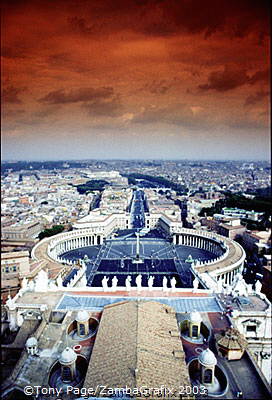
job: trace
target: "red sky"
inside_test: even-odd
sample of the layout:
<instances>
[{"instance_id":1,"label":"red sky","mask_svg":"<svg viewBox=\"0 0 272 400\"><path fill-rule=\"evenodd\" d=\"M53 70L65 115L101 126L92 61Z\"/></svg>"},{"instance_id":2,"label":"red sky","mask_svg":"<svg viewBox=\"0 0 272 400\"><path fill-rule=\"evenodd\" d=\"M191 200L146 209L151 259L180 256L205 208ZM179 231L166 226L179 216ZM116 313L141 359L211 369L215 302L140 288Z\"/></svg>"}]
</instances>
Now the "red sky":
<instances>
[{"instance_id":1,"label":"red sky","mask_svg":"<svg viewBox=\"0 0 272 400\"><path fill-rule=\"evenodd\" d=\"M28 0L3 1L2 19L2 159L150 158L203 159L268 159L270 134L269 107L269 15L268 2L252 0Z\"/></svg>"}]
</instances>

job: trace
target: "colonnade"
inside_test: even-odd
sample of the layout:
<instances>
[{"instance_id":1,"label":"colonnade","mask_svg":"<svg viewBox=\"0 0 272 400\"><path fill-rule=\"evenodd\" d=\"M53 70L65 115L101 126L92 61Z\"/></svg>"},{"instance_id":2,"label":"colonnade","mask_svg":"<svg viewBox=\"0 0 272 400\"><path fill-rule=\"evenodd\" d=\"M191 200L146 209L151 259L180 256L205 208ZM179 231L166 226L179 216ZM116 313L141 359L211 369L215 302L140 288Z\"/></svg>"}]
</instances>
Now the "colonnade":
<instances>
[{"instance_id":1,"label":"colonnade","mask_svg":"<svg viewBox=\"0 0 272 400\"><path fill-rule=\"evenodd\" d=\"M160 217L161 222L160 226L168 233L168 237L172 237L173 245L181 245L193 247L211 252L214 256L214 260L204 261L197 261L193 267L200 273L209 272L210 276L216 281L222 278L223 283L227 285L231 283L238 272L242 272L243 265L245 258L245 253L242 247L237 243L219 235L213 232L205 232L182 227L182 223L172 221L164 215ZM105 239L110 235L113 230L122 226L120 216L112 215L94 227L85 227L72 231L58 234L52 238L45 238L32 249L32 257L35 261L41 259L42 254L46 252L45 256L49 257L57 262L62 262L61 255L65 252L83 247L101 245Z\"/></svg>"},{"instance_id":2,"label":"colonnade","mask_svg":"<svg viewBox=\"0 0 272 400\"><path fill-rule=\"evenodd\" d=\"M219 280L225 285L231 285L235 279L235 278L238 273L242 273L245 257L245 253L241 246L238 243L234 242L229 243L229 239L221 237L216 234L211 235L205 232L203 235L199 234L194 234L188 230L183 232L174 232L173 237L173 244L178 245L190 246L208 251L215 255L215 260L196 262L195 266L196 270L202 269L203 273L203 265L209 272L211 277L218 282ZM233 261L228 264L227 260L230 253ZM237 253L237 258L234 260L235 253Z\"/></svg>"},{"instance_id":3,"label":"colonnade","mask_svg":"<svg viewBox=\"0 0 272 400\"><path fill-rule=\"evenodd\" d=\"M101 235L85 235L87 236L82 236L78 237L63 239L63 240L56 243L50 244L49 243L48 250L48 255L54 259L57 259L58 256L68 251L73 250L79 248L90 246L100 245L103 243L104 237Z\"/></svg>"},{"instance_id":4,"label":"colonnade","mask_svg":"<svg viewBox=\"0 0 272 400\"><path fill-rule=\"evenodd\" d=\"M208 238L195 235L181 234L175 234L173 237L173 243L176 245L182 245L194 247L208 251L212 252L213 254L217 256L221 256L224 252L221 244L214 240L208 239Z\"/></svg>"},{"instance_id":5,"label":"colonnade","mask_svg":"<svg viewBox=\"0 0 272 400\"><path fill-rule=\"evenodd\" d=\"M218 281L221 279L225 285L231 285L237 274L242 272L241 269L242 268L238 266L238 267L230 271L227 271L223 273L216 275L214 278Z\"/></svg>"}]
</instances>

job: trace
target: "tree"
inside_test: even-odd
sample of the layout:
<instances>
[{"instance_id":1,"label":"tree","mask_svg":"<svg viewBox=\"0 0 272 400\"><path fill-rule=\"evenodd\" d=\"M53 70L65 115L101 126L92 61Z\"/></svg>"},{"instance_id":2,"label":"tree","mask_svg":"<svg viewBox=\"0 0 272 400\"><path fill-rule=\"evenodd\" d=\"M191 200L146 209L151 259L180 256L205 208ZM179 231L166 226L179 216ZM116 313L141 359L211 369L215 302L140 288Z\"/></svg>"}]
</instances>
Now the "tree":
<instances>
[{"instance_id":1,"label":"tree","mask_svg":"<svg viewBox=\"0 0 272 400\"><path fill-rule=\"evenodd\" d=\"M39 233L38 238L41 240L46 237L50 237L57 234L62 232L64 230L64 226L62 225L55 225L51 228L46 229Z\"/></svg>"}]
</instances>

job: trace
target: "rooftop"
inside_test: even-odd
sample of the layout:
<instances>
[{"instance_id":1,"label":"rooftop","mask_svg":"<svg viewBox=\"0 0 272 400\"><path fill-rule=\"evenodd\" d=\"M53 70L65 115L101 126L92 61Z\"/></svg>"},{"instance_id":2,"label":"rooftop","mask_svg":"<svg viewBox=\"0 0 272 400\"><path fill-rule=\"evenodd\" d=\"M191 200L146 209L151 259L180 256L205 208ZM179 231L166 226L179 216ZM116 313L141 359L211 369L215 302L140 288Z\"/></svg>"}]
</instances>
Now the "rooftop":
<instances>
[{"instance_id":1,"label":"rooftop","mask_svg":"<svg viewBox=\"0 0 272 400\"><path fill-rule=\"evenodd\" d=\"M132 301L106 306L103 312L102 318L83 387L94 387L105 384L111 388L117 387L121 388L128 386L129 388L144 387L150 388L161 387L162 384L169 388L179 389L181 385L190 385L190 381L184 353L179 337L175 312L172 308L155 302ZM154 394L152 398L158 397Z\"/></svg>"},{"instance_id":2,"label":"rooftop","mask_svg":"<svg viewBox=\"0 0 272 400\"><path fill-rule=\"evenodd\" d=\"M142 296L137 296L123 297L116 295L114 296L110 295L106 296L100 295L101 296L85 295L73 295L65 294L60 300L56 307L57 310L79 310L83 309L88 310L97 309L102 310L105 306L125 301L145 300L150 302L154 301L154 297ZM206 311L211 312L220 312L221 309L215 297L213 296L204 296L198 297L191 294L191 298L188 292L186 297L164 297L156 296L156 300L163 304L174 308L178 312L186 312L197 311L202 312Z\"/></svg>"},{"instance_id":3,"label":"rooftop","mask_svg":"<svg viewBox=\"0 0 272 400\"><path fill-rule=\"evenodd\" d=\"M29 252L27 251L17 251L13 252L4 253L1 255L1 259L5 260L6 259L13 259L17 258L26 257L28 258L29 256Z\"/></svg>"},{"instance_id":4,"label":"rooftop","mask_svg":"<svg viewBox=\"0 0 272 400\"><path fill-rule=\"evenodd\" d=\"M225 331L223 335L218 335L217 340L217 344L231 350L244 350L247 346L247 342L243 335L236 329L232 328L230 328Z\"/></svg>"}]
</instances>

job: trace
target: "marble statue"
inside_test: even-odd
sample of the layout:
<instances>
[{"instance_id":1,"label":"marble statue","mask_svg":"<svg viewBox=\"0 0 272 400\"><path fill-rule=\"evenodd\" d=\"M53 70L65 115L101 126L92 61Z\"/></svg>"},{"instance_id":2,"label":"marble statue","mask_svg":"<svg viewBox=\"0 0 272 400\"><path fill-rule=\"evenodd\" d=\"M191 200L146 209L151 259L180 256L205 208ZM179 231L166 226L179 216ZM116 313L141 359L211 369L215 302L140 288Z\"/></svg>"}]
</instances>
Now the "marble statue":
<instances>
[{"instance_id":1,"label":"marble statue","mask_svg":"<svg viewBox=\"0 0 272 400\"><path fill-rule=\"evenodd\" d=\"M149 290L152 290L154 282L154 276L150 276L148 279L148 284Z\"/></svg>"},{"instance_id":2,"label":"marble statue","mask_svg":"<svg viewBox=\"0 0 272 400\"><path fill-rule=\"evenodd\" d=\"M13 332L17 330L18 329L17 320L17 314L15 302L13 297L13 300L9 294L7 301L6 300L6 305L8 308L9 330Z\"/></svg>"},{"instance_id":3,"label":"marble statue","mask_svg":"<svg viewBox=\"0 0 272 400\"><path fill-rule=\"evenodd\" d=\"M105 275L102 280L102 286L104 291L107 291L108 289L108 283L109 277L108 279Z\"/></svg>"},{"instance_id":4,"label":"marble statue","mask_svg":"<svg viewBox=\"0 0 272 400\"><path fill-rule=\"evenodd\" d=\"M255 292L256 294L260 294L261 293L262 285L262 284L258 279L255 284Z\"/></svg>"},{"instance_id":5,"label":"marble statue","mask_svg":"<svg viewBox=\"0 0 272 400\"><path fill-rule=\"evenodd\" d=\"M115 275L112 279L112 290L115 291L116 291L118 282L118 279Z\"/></svg>"},{"instance_id":6,"label":"marble statue","mask_svg":"<svg viewBox=\"0 0 272 400\"><path fill-rule=\"evenodd\" d=\"M233 296L248 296L248 288L246 283L244 279L243 279L241 274L236 274L240 276L239 277L232 287L232 291L231 291Z\"/></svg>"},{"instance_id":7,"label":"marble statue","mask_svg":"<svg viewBox=\"0 0 272 400\"><path fill-rule=\"evenodd\" d=\"M23 325L24 319L22 315L20 314L18 314L17 319L17 323L18 327L21 327Z\"/></svg>"},{"instance_id":8,"label":"marble statue","mask_svg":"<svg viewBox=\"0 0 272 400\"><path fill-rule=\"evenodd\" d=\"M165 275L163 278L163 283L162 281L163 285L163 291L167 291L168 289L167 285L168 281L167 283L167 278Z\"/></svg>"},{"instance_id":9,"label":"marble statue","mask_svg":"<svg viewBox=\"0 0 272 400\"><path fill-rule=\"evenodd\" d=\"M194 290L198 289L199 283L199 281L197 277L195 277L195 279L193 281L193 286Z\"/></svg>"},{"instance_id":10,"label":"marble statue","mask_svg":"<svg viewBox=\"0 0 272 400\"><path fill-rule=\"evenodd\" d=\"M175 277L172 277L170 281L172 290L173 292L176 288L176 284L177 282Z\"/></svg>"},{"instance_id":11,"label":"marble statue","mask_svg":"<svg viewBox=\"0 0 272 400\"><path fill-rule=\"evenodd\" d=\"M16 311L14 315L14 313L10 313L9 316L9 328L11 332L14 332L18 330L17 320L16 313Z\"/></svg>"},{"instance_id":12,"label":"marble statue","mask_svg":"<svg viewBox=\"0 0 272 400\"><path fill-rule=\"evenodd\" d=\"M253 285L251 284L247 284L247 290L248 294L253 294L254 290L253 292Z\"/></svg>"},{"instance_id":13,"label":"marble statue","mask_svg":"<svg viewBox=\"0 0 272 400\"><path fill-rule=\"evenodd\" d=\"M53 281L52 280L49 284L49 289L55 290L56 288L57 290L57 286L55 282Z\"/></svg>"},{"instance_id":14,"label":"marble statue","mask_svg":"<svg viewBox=\"0 0 272 400\"><path fill-rule=\"evenodd\" d=\"M6 301L6 306L7 306L9 310L13 310L17 307L15 307L15 303L14 299L12 299L10 295L8 295L8 299Z\"/></svg>"},{"instance_id":15,"label":"marble statue","mask_svg":"<svg viewBox=\"0 0 272 400\"><path fill-rule=\"evenodd\" d=\"M126 288L128 291L131 290L131 277L129 274L126 279L125 284Z\"/></svg>"},{"instance_id":16,"label":"marble statue","mask_svg":"<svg viewBox=\"0 0 272 400\"><path fill-rule=\"evenodd\" d=\"M225 293L226 295L230 295L231 294L233 290L232 286L227 284L225 288ZM247 287L246 290L247 292Z\"/></svg>"},{"instance_id":17,"label":"marble statue","mask_svg":"<svg viewBox=\"0 0 272 400\"><path fill-rule=\"evenodd\" d=\"M233 281L233 284L235 284L242 279L243 279L243 278L241 273L237 273Z\"/></svg>"},{"instance_id":18,"label":"marble statue","mask_svg":"<svg viewBox=\"0 0 272 400\"><path fill-rule=\"evenodd\" d=\"M60 289L63 285L63 281L61 276L60 274L57 278L56 283L57 281L57 285Z\"/></svg>"},{"instance_id":19,"label":"marble statue","mask_svg":"<svg viewBox=\"0 0 272 400\"><path fill-rule=\"evenodd\" d=\"M28 287L28 281L26 277L24 277L21 283L21 288L23 289L27 289Z\"/></svg>"},{"instance_id":20,"label":"marble statue","mask_svg":"<svg viewBox=\"0 0 272 400\"><path fill-rule=\"evenodd\" d=\"M37 274L37 275L35 283L35 291L38 292L47 292L48 288L48 274L46 271L42 270Z\"/></svg>"},{"instance_id":21,"label":"marble statue","mask_svg":"<svg viewBox=\"0 0 272 400\"><path fill-rule=\"evenodd\" d=\"M137 290L141 290L142 288L142 276L140 273L138 276L137 274L136 280Z\"/></svg>"}]
</instances>

